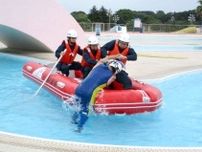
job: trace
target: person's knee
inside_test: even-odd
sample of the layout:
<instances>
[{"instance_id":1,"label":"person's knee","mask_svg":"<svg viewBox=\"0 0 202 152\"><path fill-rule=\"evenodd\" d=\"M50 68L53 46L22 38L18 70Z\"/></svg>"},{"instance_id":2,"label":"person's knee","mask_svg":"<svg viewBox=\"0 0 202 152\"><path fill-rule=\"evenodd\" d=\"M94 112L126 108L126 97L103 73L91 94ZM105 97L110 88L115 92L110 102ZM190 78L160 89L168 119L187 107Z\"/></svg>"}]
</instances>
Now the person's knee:
<instances>
[{"instance_id":1,"label":"person's knee","mask_svg":"<svg viewBox=\"0 0 202 152\"><path fill-rule=\"evenodd\" d=\"M82 68L81 63L77 62L75 62L75 65L78 71L79 70Z\"/></svg>"},{"instance_id":2,"label":"person's knee","mask_svg":"<svg viewBox=\"0 0 202 152\"><path fill-rule=\"evenodd\" d=\"M77 62L74 61L70 67L71 70L81 70L82 68L82 67L81 63Z\"/></svg>"},{"instance_id":3,"label":"person's knee","mask_svg":"<svg viewBox=\"0 0 202 152\"><path fill-rule=\"evenodd\" d=\"M68 77L69 73L69 66L67 64L63 64L61 67L61 71L62 73L67 75Z\"/></svg>"},{"instance_id":4,"label":"person's knee","mask_svg":"<svg viewBox=\"0 0 202 152\"><path fill-rule=\"evenodd\" d=\"M131 89L132 87L132 82L130 78L129 77L125 77L124 80L123 85L124 89Z\"/></svg>"},{"instance_id":5,"label":"person's knee","mask_svg":"<svg viewBox=\"0 0 202 152\"><path fill-rule=\"evenodd\" d=\"M60 63L59 62L56 66L57 70L61 71L61 68L62 64Z\"/></svg>"},{"instance_id":6,"label":"person's knee","mask_svg":"<svg viewBox=\"0 0 202 152\"><path fill-rule=\"evenodd\" d=\"M127 90L128 89L132 89L132 83L128 83L123 86L125 90L126 89Z\"/></svg>"},{"instance_id":7,"label":"person's knee","mask_svg":"<svg viewBox=\"0 0 202 152\"><path fill-rule=\"evenodd\" d=\"M87 76L90 72L92 68L88 67L84 67L83 70L83 74L84 78L87 77Z\"/></svg>"}]
</instances>

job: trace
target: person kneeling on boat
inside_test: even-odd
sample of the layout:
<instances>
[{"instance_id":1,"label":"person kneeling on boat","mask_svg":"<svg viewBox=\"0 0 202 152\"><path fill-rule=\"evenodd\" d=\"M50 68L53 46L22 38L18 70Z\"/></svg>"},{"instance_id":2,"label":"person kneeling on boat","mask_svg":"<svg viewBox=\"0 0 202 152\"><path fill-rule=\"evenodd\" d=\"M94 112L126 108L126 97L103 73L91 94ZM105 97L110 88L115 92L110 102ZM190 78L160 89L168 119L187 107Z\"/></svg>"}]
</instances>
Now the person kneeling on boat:
<instances>
[{"instance_id":1,"label":"person kneeling on boat","mask_svg":"<svg viewBox=\"0 0 202 152\"><path fill-rule=\"evenodd\" d=\"M116 56L116 58L120 59L125 65L127 61L133 61L137 60L137 55L134 49L130 47L129 42L130 44L130 38L129 34L125 33L122 33L117 40L113 40L107 43L101 47L101 48L103 52L107 52L109 58L112 57ZM131 89L132 87L132 82L130 78L129 78L127 73L123 70L117 75L116 81L117 82L113 84L116 84L117 84L122 87L120 88L127 89ZM114 86L113 88L116 88L115 85Z\"/></svg>"},{"instance_id":2,"label":"person kneeling on boat","mask_svg":"<svg viewBox=\"0 0 202 152\"><path fill-rule=\"evenodd\" d=\"M89 74L79 85L76 89L75 93L76 99L77 97L76 104L78 104L79 109L75 112L74 113L72 117L72 122L75 124L77 124L77 128L75 131L80 133L83 127L88 118L89 106L90 102L94 102L93 99L95 98L96 94L100 89L105 87L109 85L116 79L116 75L124 68L124 64L121 62L117 60L113 59L107 60L107 61L103 59L104 60L99 61Z\"/></svg>"},{"instance_id":3,"label":"person kneeling on boat","mask_svg":"<svg viewBox=\"0 0 202 152\"><path fill-rule=\"evenodd\" d=\"M69 75L69 70L81 70L82 68L81 63L74 61L74 58L75 60L77 54L81 55L82 57L83 51L77 44L76 41L77 37L77 33L76 31L72 29L73 30L69 30L67 34L67 41L64 40L60 46L57 49L55 53L55 55L57 58L61 58L59 57L62 56L61 60L59 62L56 67L58 71L63 72L61 73L67 76ZM64 51L65 50L67 51Z\"/></svg>"},{"instance_id":4,"label":"person kneeling on boat","mask_svg":"<svg viewBox=\"0 0 202 152\"><path fill-rule=\"evenodd\" d=\"M83 49L83 56L81 64L82 64L83 68L82 73L83 71L83 78L85 78L89 73L92 69L97 63L100 59L105 57L106 55L101 50L99 46L99 42L96 36L90 36L88 39L88 46Z\"/></svg>"}]
</instances>

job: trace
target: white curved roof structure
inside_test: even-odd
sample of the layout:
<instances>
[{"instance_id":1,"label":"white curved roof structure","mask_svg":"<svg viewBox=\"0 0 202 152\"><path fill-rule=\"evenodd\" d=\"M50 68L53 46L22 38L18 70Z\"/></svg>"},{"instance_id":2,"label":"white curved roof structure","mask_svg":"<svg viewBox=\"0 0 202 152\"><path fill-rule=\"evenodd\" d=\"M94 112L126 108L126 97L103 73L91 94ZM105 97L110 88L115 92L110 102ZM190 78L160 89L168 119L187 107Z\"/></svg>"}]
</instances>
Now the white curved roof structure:
<instances>
[{"instance_id":1,"label":"white curved roof structure","mask_svg":"<svg viewBox=\"0 0 202 152\"><path fill-rule=\"evenodd\" d=\"M79 45L84 46L84 33L81 27L76 21L63 7L58 4L56 0L0 0L0 41L5 44L9 48L20 49L24 50L45 51L55 51L57 47L61 44L62 40L66 39L66 35L68 30L73 28L73 29L77 30L78 34L78 41Z\"/></svg>"}]
</instances>

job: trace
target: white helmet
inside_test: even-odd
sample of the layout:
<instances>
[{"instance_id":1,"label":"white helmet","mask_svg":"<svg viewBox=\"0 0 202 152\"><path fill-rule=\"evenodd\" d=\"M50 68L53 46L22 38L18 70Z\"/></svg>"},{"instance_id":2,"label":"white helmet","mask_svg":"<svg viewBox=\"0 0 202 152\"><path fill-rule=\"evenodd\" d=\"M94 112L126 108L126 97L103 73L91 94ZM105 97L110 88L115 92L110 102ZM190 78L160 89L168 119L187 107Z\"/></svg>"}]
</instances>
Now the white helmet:
<instances>
[{"instance_id":1,"label":"white helmet","mask_svg":"<svg viewBox=\"0 0 202 152\"><path fill-rule=\"evenodd\" d=\"M69 30L67 33L67 37L73 38L77 38L78 35L77 32L73 29Z\"/></svg>"},{"instance_id":2,"label":"white helmet","mask_svg":"<svg viewBox=\"0 0 202 152\"><path fill-rule=\"evenodd\" d=\"M120 61L114 59L110 59L112 60L109 60L107 64L109 65L107 66L113 67L115 69L115 73L119 73L120 72L125 68L124 64Z\"/></svg>"},{"instance_id":3,"label":"white helmet","mask_svg":"<svg viewBox=\"0 0 202 152\"><path fill-rule=\"evenodd\" d=\"M125 42L129 43L129 38L130 40L129 34L125 33L124 33L120 35L119 40Z\"/></svg>"},{"instance_id":4,"label":"white helmet","mask_svg":"<svg viewBox=\"0 0 202 152\"><path fill-rule=\"evenodd\" d=\"M90 36L88 39L88 45L94 45L99 44L98 40L96 36Z\"/></svg>"}]
</instances>

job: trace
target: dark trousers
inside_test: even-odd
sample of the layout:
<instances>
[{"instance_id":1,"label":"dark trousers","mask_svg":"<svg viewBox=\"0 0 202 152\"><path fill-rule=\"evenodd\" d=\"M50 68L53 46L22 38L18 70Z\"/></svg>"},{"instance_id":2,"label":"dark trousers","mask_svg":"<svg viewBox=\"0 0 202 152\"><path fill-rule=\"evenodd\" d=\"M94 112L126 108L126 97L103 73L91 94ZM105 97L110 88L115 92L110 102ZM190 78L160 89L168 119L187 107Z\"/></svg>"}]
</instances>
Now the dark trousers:
<instances>
[{"instance_id":1,"label":"dark trousers","mask_svg":"<svg viewBox=\"0 0 202 152\"><path fill-rule=\"evenodd\" d=\"M83 78L87 77L87 76L93 68L94 67L89 67L85 66L87 67L83 67L82 71L83 75Z\"/></svg>"},{"instance_id":2,"label":"dark trousers","mask_svg":"<svg viewBox=\"0 0 202 152\"><path fill-rule=\"evenodd\" d=\"M84 125L88 119L89 107L89 105L91 97L90 95L86 97L77 97L77 101L76 99L75 101L77 105L78 107L79 105L79 111L75 111L73 115L72 116L72 123L77 124L77 127L79 130L83 128ZM86 94L82 95L85 96L85 95Z\"/></svg>"},{"instance_id":3,"label":"dark trousers","mask_svg":"<svg viewBox=\"0 0 202 152\"><path fill-rule=\"evenodd\" d=\"M64 75L65 73L67 77L69 74L69 70L81 70L82 68L81 63L73 61L72 64L67 64L59 62L56 67L57 69L58 70L62 72Z\"/></svg>"},{"instance_id":4,"label":"dark trousers","mask_svg":"<svg viewBox=\"0 0 202 152\"><path fill-rule=\"evenodd\" d=\"M128 77L128 73L122 70L122 71L117 74L116 77L116 81L122 84L124 89L131 89L132 87L132 82L130 78Z\"/></svg>"}]
</instances>

